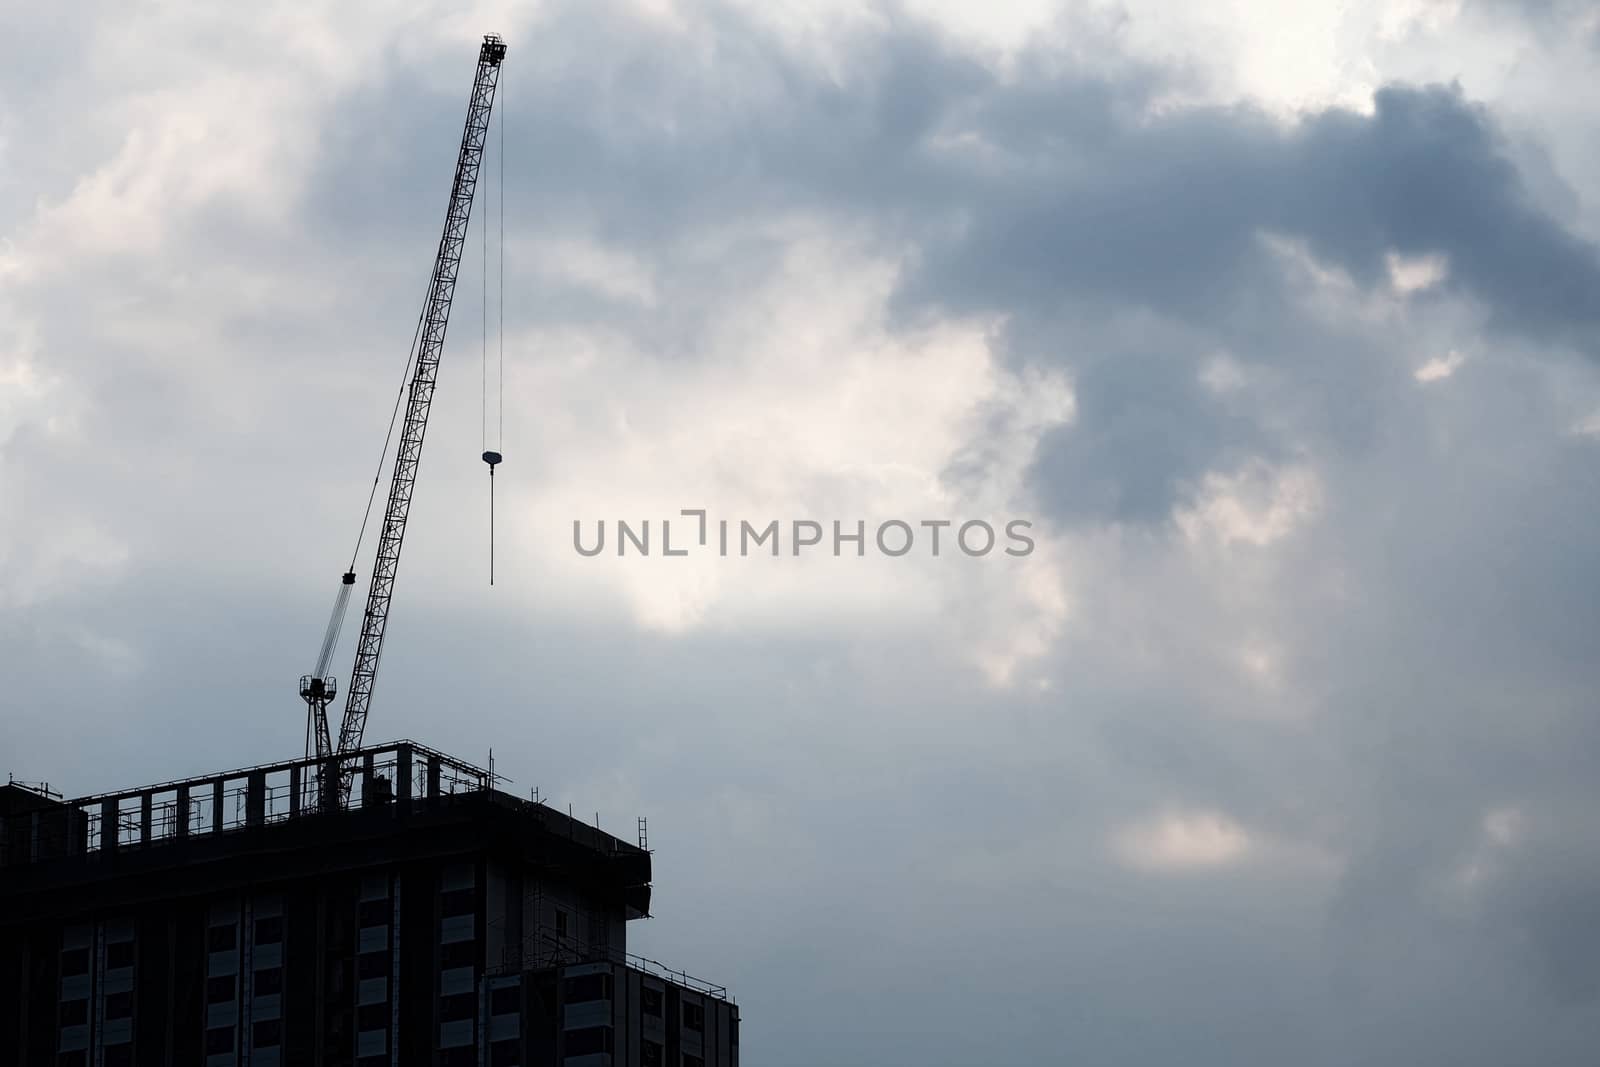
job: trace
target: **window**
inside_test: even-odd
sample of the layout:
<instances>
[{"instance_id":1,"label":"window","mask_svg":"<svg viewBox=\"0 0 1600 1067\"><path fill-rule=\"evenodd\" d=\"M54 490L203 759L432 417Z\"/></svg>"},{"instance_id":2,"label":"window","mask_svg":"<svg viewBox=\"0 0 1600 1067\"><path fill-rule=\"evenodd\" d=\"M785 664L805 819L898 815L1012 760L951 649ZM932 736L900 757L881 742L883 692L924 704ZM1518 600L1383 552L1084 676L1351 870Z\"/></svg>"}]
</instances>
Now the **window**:
<instances>
[{"instance_id":1,"label":"window","mask_svg":"<svg viewBox=\"0 0 1600 1067\"><path fill-rule=\"evenodd\" d=\"M642 1012L647 1015L658 1017L663 1016L663 996L662 991L645 985L641 990L641 1002Z\"/></svg>"},{"instance_id":2,"label":"window","mask_svg":"<svg viewBox=\"0 0 1600 1067\"><path fill-rule=\"evenodd\" d=\"M236 947L236 937L237 923L231 923L223 925L210 927L208 931L208 951L213 952L219 952L231 950Z\"/></svg>"},{"instance_id":3,"label":"window","mask_svg":"<svg viewBox=\"0 0 1600 1067\"><path fill-rule=\"evenodd\" d=\"M233 1000L235 996L235 976L231 975L209 977L206 987L206 1003L211 1004L221 1003Z\"/></svg>"},{"instance_id":4,"label":"window","mask_svg":"<svg viewBox=\"0 0 1600 1067\"><path fill-rule=\"evenodd\" d=\"M682 1059L683 1067L704 1067L704 1061L702 1057L685 1053Z\"/></svg>"},{"instance_id":5,"label":"window","mask_svg":"<svg viewBox=\"0 0 1600 1067\"><path fill-rule=\"evenodd\" d=\"M494 1042L490 1047L490 1067L519 1067L521 1061L519 1041L513 1039Z\"/></svg>"},{"instance_id":6,"label":"window","mask_svg":"<svg viewBox=\"0 0 1600 1067\"><path fill-rule=\"evenodd\" d=\"M704 1028L704 1009L701 1004L685 1001L682 1006L682 1016L684 1028L701 1032Z\"/></svg>"},{"instance_id":7,"label":"window","mask_svg":"<svg viewBox=\"0 0 1600 1067\"><path fill-rule=\"evenodd\" d=\"M283 940L283 920L281 916L273 916L256 919L254 938L256 944L267 944L278 943Z\"/></svg>"},{"instance_id":8,"label":"window","mask_svg":"<svg viewBox=\"0 0 1600 1067\"><path fill-rule=\"evenodd\" d=\"M63 951L61 957L61 973L65 976L77 975L87 973L89 968L89 954L87 948L76 948Z\"/></svg>"},{"instance_id":9,"label":"window","mask_svg":"<svg viewBox=\"0 0 1600 1067\"><path fill-rule=\"evenodd\" d=\"M234 1030L230 1027L206 1030L205 1049L207 1055L225 1054L234 1051Z\"/></svg>"},{"instance_id":10,"label":"window","mask_svg":"<svg viewBox=\"0 0 1600 1067\"><path fill-rule=\"evenodd\" d=\"M120 941L106 944L106 965L107 969L130 967L134 964L134 941Z\"/></svg>"},{"instance_id":11,"label":"window","mask_svg":"<svg viewBox=\"0 0 1600 1067\"><path fill-rule=\"evenodd\" d=\"M103 1052L102 1067L133 1067L133 1045L125 1042L120 1044L106 1046Z\"/></svg>"},{"instance_id":12,"label":"window","mask_svg":"<svg viewBox=\"0 0 1600 1067\"><path fill-rule=\"evenodd\" d=\"M565 1000L569 1003L581 1003L611 999L611 975L600 973L567 978L565 982Z\"/></svg>"},{"instance_id":13,"label":"window","mask_svg":"<svg viewBox=\"0 0 1600 1067\"><path fill-rule=\"evenodd\" d=\"M447 970L462 967L475 966L477 957L477 946L475 942L470 940L450 943L442 946L440 952L440 970Z\"/></svg>"},{"instance_id":14,"label":"window","mask_svg":"<svg viewBox=\"0 0 1600 1067\"><path fill-rule=\"evenodd\" d=\"M363 928L388 925L392 914L392 907L389 901L385 899L362 901L358 907L358 925Z\"/></svg>"},{"instance_id":15,"label":"window","mask_svg":"<svg viewBox=\"0 0 1600 1067\"><path fill-rule=\"evenodd\" d=\"M641 1047L641 1054L640 1061L641 1067L664 1067L664 1050L660 1044L649 1040L643 1040Z\"/></svg>"},{"instance_id":16,"label":"window","mask_svg":"<svg viewBox=\"0 0 1600 1067\"><path fill-rule=\"evenodd\" d=\"M388 1003L376 1003L359 1006L357 1010L357 1030L363 1032L381 1030L387 1031L391 1020L391 1009Z\"/></svg>"},{"instance_id":17,"label":"window","mask_svg":"<svg viewBox=\"0 0 1600 1067\"><path fill-rule=\"evenodd\" d=\"M88 1059L88 1053L84 1050L60 1053L57 1062L59 1067L87 1067Z\"/></svg>"},{"instance_id":18,"label":"window","mask_svg":"<svg viewBox=\"0 0 1600 1067\"><path fill-rule=\"evenodd\" d=\"M472 887L445 891L440 894L440 913L442 917L456 916L473 913L475 909L475 891Z\"/></svg>"},{"instance_id":19,"label":"window","mask_svg":"<svg viewBox=\"0 0 1600 1067\"><path fill-rule=\"evenodd\" d=\"M281 1019L276 1019L255 1022L253 1026L253 1045L257 1048L269 1048L281 1044Z\"/></svg>"},{"instance_id":20,"label":"window","mask_svg":"<svg viewBox=\"0 0 1600 1067\"><path fill-rule=\"evenodd\" d=\"M475 995L469 992L440 997L439 1016L441 1022L448 1022L474 1018Z\"/></svg>"},{"instance_id":21,"label":"window","mask_svg":"<svg viewBox=\"0 0 1600 1067\"><path fill-rule=\"evenodd\" d=\"M568 935L568 913L563 909L557 908L555 912L555 931L557 936L563 938Z\"/></svg>"},{"instance_id":22,"label":"window","mask_svg":"<svg viewBox=\"0 0 1600 1067\"><path fill-rule=\"evenodd\" d=\"M495 988L490 992L490 1012L492 1016L518 1013L520 1009L520 987L516 985L508 985Z\"/></svg>"},{"instance_id":23,"label":"window","mask_svg":"<svg viewBox=\"0 0 1600 1067\"><path fill-rule=\"evenodd\" d=\"M390 967L390 955L386 952L373 952L360 954L357 961L358 975L361 980L388 976Z\"/></svg>"},{"instance_id":24,"label":"window","mask_svg":"<svg viewBox=\"0 0 1600 1067\"><path fill-rule=\"evenodd\" d=\"M77 999L61 1003L60 1011L60 1025L64 1027L85 1024L88 1018L88 999Z\"/></svg>"},{"instance_id":25,"label":"window","mask_svg":"<svg viewBox=\"0 0 1600 1067\"><path fill-rule=\"evenodd\" d=\"M596 1026L565 1031L564 1039L564 1055L568 1057L608 1053L612 1052L612 1032L609 1026Z\"/></svg>"},{"instance_id":26,"label":"window","mask_svg":"<svg viewBox=\"0 0 1600 1067\"><path fill-rule=\"evenodd\" d=\"M105 1018L109 1020L123 1019L131 1016L133 1011L133 1003L131 990L107 994L104 1001L104 1008Z\"/></svg>"},{"instance_id":27,"label":"window","mask_svg":"<svg viewBox=\"0 0 1600 1067\"><path fill-rule=\"evenodd\" d=\"M258 996L269 996L281 994L283 986L283 970L277 967L254 971L253 988L254 994Z\"/></svg>"}]
</instances>

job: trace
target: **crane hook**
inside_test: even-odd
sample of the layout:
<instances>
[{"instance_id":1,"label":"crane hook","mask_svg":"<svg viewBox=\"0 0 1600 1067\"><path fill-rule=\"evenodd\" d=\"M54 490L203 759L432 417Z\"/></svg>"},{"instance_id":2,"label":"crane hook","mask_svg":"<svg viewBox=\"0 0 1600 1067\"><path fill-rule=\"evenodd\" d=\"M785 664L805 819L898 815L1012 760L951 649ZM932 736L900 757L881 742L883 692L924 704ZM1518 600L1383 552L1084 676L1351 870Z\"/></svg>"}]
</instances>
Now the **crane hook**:
<instances>
[{"instance_id":1,"label":"crane hook","mask_svg":"<svg viewBox=\"0 0 1600 1067\"><path fill-rule=\"evenodd\" d=\"M490 550L490 561L489 584L494 586L495 542L494 475L496 466L504 459L499 451L484 451L481 458L489 467L491 495Z\"/></svg>"}]
</instances>

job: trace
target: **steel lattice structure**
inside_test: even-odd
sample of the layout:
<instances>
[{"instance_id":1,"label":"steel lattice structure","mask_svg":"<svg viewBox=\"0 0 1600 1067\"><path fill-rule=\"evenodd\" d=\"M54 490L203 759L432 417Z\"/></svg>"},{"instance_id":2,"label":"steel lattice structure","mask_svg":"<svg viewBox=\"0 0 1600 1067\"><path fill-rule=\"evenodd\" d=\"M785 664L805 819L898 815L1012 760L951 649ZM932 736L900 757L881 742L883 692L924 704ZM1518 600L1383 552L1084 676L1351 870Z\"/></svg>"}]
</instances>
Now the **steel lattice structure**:
<instances>
[{"instance_id":1,"label":"steel lattice structure","mask_svg":"<svg viewBox=\"0 0 1600 1067\"><path fill-rule=\"evenodd\" d=\"M347 685L347 701L339 733L337 757L359 750L372 699L397 570L460 263L478 180L505 43L497 35L488 35L481 46L444 226L420 323L409 394L354 664Z\"/></svg>"}]
</instances>

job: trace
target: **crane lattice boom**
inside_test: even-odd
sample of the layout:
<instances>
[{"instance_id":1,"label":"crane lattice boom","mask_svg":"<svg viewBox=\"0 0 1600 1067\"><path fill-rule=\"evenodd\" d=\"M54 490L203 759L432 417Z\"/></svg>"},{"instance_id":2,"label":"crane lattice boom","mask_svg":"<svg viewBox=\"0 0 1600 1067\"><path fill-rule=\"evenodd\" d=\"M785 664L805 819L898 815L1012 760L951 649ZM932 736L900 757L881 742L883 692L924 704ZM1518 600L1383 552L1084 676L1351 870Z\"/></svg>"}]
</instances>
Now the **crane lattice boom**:
<instances>
[{"instance_id":1,"label":"crane lattice boom","mask_svg":"<svg viewBox=\"0 0 1600 1067\"><path fill-rule=\"evenodd\" d=\"M372 699L397 570L462 253L480 171L500 66L507 47L497 35L488 35L481 46L447 212L418 333L413 373L355 659L347 686L347 701L339 733L337 754L342 755L359 749Z\"/></svg>"}]
</instances>

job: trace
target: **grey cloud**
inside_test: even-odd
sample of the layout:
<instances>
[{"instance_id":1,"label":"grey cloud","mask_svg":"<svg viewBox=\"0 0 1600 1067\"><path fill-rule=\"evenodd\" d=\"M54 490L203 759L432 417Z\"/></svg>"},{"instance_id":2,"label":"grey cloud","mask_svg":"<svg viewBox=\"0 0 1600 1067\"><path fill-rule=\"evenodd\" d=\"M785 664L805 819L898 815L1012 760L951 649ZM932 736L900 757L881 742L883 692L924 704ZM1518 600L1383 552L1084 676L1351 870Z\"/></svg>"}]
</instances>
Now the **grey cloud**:
<instances>
[{"instance_id":1,"label":"grey cloud","mask_svg":"<svg viewBox=\"0 0 1600 1067\"><path fill-rule=\"evenodd\" d=\"M1067 516L1091 512L1148 519L1165 516L1186 481L1243 446L1270 454L1286 445L1263 426L1230 414L1194 382L1202 361L1220 343L1247 364L1283 367L1327 412L1342 393L1349 413L1360 412L1392 369L1369 359L1374 340L1351 326L1342 338L1299 314L1281 264L1258 239L1265 232L1300 237L1317 257L1370 288L1385 285L1387 254L1445 254L1452 274L1442 290L1480 301L1500 334L1600 356L1600 262L1596 249L1529 205L1489 118L1454 89L1393 87L1378 93L1373 117L1335 111L1314 116L1288 131L1247 110L1187 112L1097 138L1079 154L1046 149L1045 165L971 199L981 206L959 236L934 246L923 271L909 279L903 300L965 311L1000 311L1013 317L1013 352L1023 359L1071 365L1082 388L1082 425L1060 433L1039 464L1041 490ZM1117 351L1116 339L1058 325L1094 301L1146 308L1192 327L1160 354ZM1053 130L1041 108L1034 135L1046 145ZM1325 428L1345 436L1361 429L1346 416Z\"/></svg>"},{"instance_id":2,"label":"grey cloud","mask_svg":"<svg viewBox=\"0 0 1600 1067\"><path fill-rule=\"evenodd\" d=\"M1345 444L1371 432L1360 411L1394 375L1373 353L1386 343L1352 328L1341 337L1298 313L1282 263L1260 243L1262 233L1288 234L1368 288L1384 284L1387 253L1447 255L1452 273L1440 291L1418 298L1424 307L1455 294L1480 303L1501 335L1600 356L1600 261L1595 248L1531 204L1491 117L1456 88L1391 86L1377 93L1374 115L1325 110L1288 127L1246 107L1189 109L1146 120L1141 114L1161 91L1182 87L1183 77L1124 60L1081 74L1040 44L1005 81L929 29L906 19L847 43L838 82L797 60L776 37L727 11L706 24L729 47L727 60L695 74L662 60L652 33L626 21L574 19L575 52L603 26L616 58L592 71L575 71L565 57L525 78L508 111L513 143L531 158L512 194L517 204L651 255L685 283L665 301L671 307L747 273L741 263L719 278L682 251L685 234L791 210L821 210L891 250L909 244L920 252L896 299L902 314L993 312L1008 316L1008 350L1015 359L1074 368L1082 394L1080 427L1060 434L1040 460L1039 490L1059 515L1158 519L1206 467L1246 451L1278 455L1295 446L1255 419L1228 409L1193 383L1202 360L1222 346L1246 363L1289 369L1302 407L1324 413L1326 431ZM565 312L630 323L665 350L694 351L692 309L663 331L660 317L556 296ZM1174 325L1158 351L1131 350L1113 334L1086 326L1117 307L1148 311ZM1116 54L1115 27L1073 25L1105 52ZM386 91L372 95L374 109L393 107ZM433 106L399 111L426 117Z\"/></svg>"},{"instance_id":3,"label":"grey cloud","mask_svg":"<svg viewBox=\"0 0 1600 1067\"><path fill-rule=\"evenodd\" d=\"M921 632L653 637L612 616L577 621L406 594L380 691L384 734L412 734L470 756L496 744L497 767L583 808L615 778L638 792L659 845L659 919L636 933L646 951L731 984L747 1008L747 1054L775 1063L1166 1063L1583 1064L1594 1051L1596 844L1583 828L1594 797L1594 470L1592 445L1564 437L1542 368L1555 347L1595 353L1595 250L1525 203L1490 114L1449 87L1385 89L1372 116L1325 111L1289 128L1245 107L1138 116L1183 75L1121 60L1112 34L1092 75L1041 46L1006 80L961 46L906 17L838 44L836 81L745 16L712 8L696 25L717 47L688 57L666 31L597 5L569 5L515 52L507 88L512 210L529 235L569 228L641 256L663 279L658 310L541 284L511 309L520 322L620 328L665 358L695 359L697 332L782 250L761 224L801 211L912 263L896 302L901 324L953 312L1003 315L1005 358L1072 371L1080 412L1036 460L1040 504L1078 532L1134 527L1123 569L1095 575L1092 548L1072 559L1074 620L1042 669L1052 689L997 692L979 685ZM202 211L157 265L251 262L272 278L300 269L331 296L193 311L214 359L192 373L96 329L130 287L178 320L184 291L107 264L28 295L50 358L83 382L93 401L81 453L29 430L3 446L32 523L91 516L136 545L134 564L0 623L0 648L21 714L0 715L0 747L83 790L242 762L239 746L278 755L299 730L292 688L324 604L310 571L347 550L350 486L361 486L411 320L461 107L458 84L397 67L329 105L316 165L289 233ZM1285 546L1223 557L1223 590L1174 543L1165 516L1204 471L1309 447L1325 478L1328 515ZM1446 295L1421 298L1406 329L1317 320L1259 232L1292 234L1364 286L1381 284L1386 250L1447 252L1454 268ZM1123 871L1107 853L1108 831L1173 803L1228 811L1263 842L1251 864L1166 878ZM1452 297L1483 307L1496 328L1454 380L1426 392L1408 377L1418 346L1461 326ZM1477 897L1438 896L1481 839L1483 813L1509 804L1530 827ZM1264 693L1225 676L1226 642L1264 633L1284 646L1284 688ZM442 481L420 497L413 563L438 564L454 544ZM1203 361L1222 350L1256 376L1243 392L1216 395L1196 380ZM81 652L79 627L128 640L135 666ZM688 249L711 228L734 230L733 255L709 263ZM1296 873L1274 844L1332 858L1341 873ZM457 476L434 438L428 464ZM444 396L472 376L453 362Z\"/></svg>"}]
</instances>

